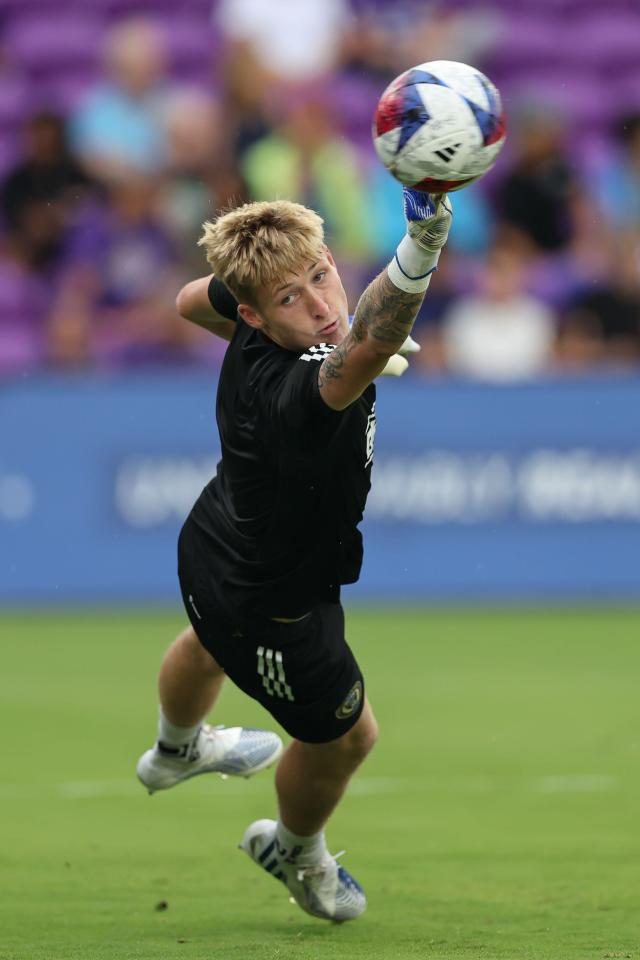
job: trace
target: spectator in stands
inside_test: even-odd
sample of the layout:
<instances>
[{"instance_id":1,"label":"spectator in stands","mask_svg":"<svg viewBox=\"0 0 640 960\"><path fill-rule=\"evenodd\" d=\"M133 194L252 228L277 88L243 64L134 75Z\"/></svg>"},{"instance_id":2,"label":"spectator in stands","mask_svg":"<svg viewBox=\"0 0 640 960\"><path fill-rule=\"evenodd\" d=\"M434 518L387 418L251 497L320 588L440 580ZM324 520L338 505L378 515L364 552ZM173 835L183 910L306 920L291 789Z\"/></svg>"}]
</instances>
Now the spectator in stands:
<instances>
[{"instance_id":1,"label":"spectator in stands","mask_svg":"<svg viewBox=\"0 0 640 960\"><path fill-rule=\"evenodd\" d=\"M399 69L404 69L406 65L441 59L457 60L481 66L483 57L492 47L500 35L499 15L484 4L469 4L466 9L458 9L448 0L437 0L428 4L418 3L414 10L414 15L406 20L402 50L403 61ZM395 4L389 5L392 9Z\"/></svg>"},{"instance_id":2,"label":"spectator in stands","mask_svg":"<svg viewBox=\"0 0 640 960\"><path fill-rule=\"evenodd\" d=\"M121 21L105 36L105 58L108 77L81 104L72 117L71 128L73 147L87 169L100 179L109 179L131 169L143 174L153 174L162 169L166 158L166 145L162 116L167 89L165 41L161 29L150 20L136 18Z\"/></svg>"},{"instance_id":3,"label":"spectator in stands","mask_svg":"<svg viewBox=\"0 0 640 960\"><path fill-rule=\"evenodd\" d=\"M89 216L75 229L67 250L68 263L52 312L50 327L50 355L55 364L70 366L172 362L184 359L184 323L179 321L174 306L175 290L180 286L171 241L157 216L158 186L152 179L130 172L127 176L113 181L108 188L107 205Z\"/></svg>"},{"instance_id":4,"label":"spectator in stands","mask_svg":"<svg viewBox=\"0 0 640 960\"><path fill-rule=\"evenodd\" d=\"M237 161L252 144L268 135L274 122L273 107L283 89L296 88L306 85L310 88L330 75L339 61L353 23L347 0L270 0L267 13L261 0L217 0L212 17L226 39L226 52L223 71L226 103L225 126L230 138L233 158Z\"/></svg>"},{"instance_id":5,"label":"spectator in stands","mask_svg":"<svg viewBox=\"0 0 640 960\"><path fill-rule=\"evenodd\" d=\"M51 265L59 253L65 229L74 210L79 208L89 192L91 182L68 151L63 118L55 114L43 112L35 114L27 120L24 132L24 157L10 172L2 185L2 208L5 224L13 238L13 245L21 248L27 261L35 268L41 269Z\"/></svg>"},{"instance_id":6,"label":"spectator in stands","mask_svg":"<svg viewBox=\"0 0 640 960\"><path fill-rule=\"evenodd\" d=\"M559 354L563 365L570 367L587 367L596 364L637 365L640 361L640 250L624 236L608 249L610 256L607 272L600 277L597 283L585 287L572 301L563 315L560 331Z\"/></svg>"},{"instance_id":7,"label":"spectator in stands","mask_svg":"<svg viewBox=\"0 0 640 960\"><path fill-rule=\"evenodd\" d=\"M21 372L41 366L45 358L44 333L47 313L69 223L82 207L90 192L90 182L67 151L63 118L49 113L38 113L28 119L24 129L24 153L22 159L8 174L1 187L1 206L5 229L0 248L0 374Z\"/></svg>"},{"instance_id":8,"label":"spectator in stands","mask_svg":"<svg viewBox=\"0 0 640 960\"><path fill-rule=\"evenodd\" d=\"M527 106L513 119L515 155L496 192L497 208L506 228L504 232L510 235L515 234L529 243L534 252L554 253L563 249L570 242L572 235L572 200L578 189L574 168L565 154L561 138L561 126L549 107Z\"/></svg>"},{"instance_id":9,"label":"spectator in stands","mask_svg":"<svg viewBox=\"0 0 640 960\"><path fill-rule=\"evenodd\" d=\"M351 0L351 6L357 18L357 27L345 36L346 58L351 69L357 67L389 80L410 65L431 60L444 59L458 60L478 65L482 57L492 46L499 36L499 17L484 5L476 9L473 4L466 9L457 9L445 0L432 0L428 4L421 0L394 0L393 4L385 0Z\"/></svg>"},{"instance_id":10,"label":"spectator in stands","mask_svg":"<svg viewBox=\"0 0 640 960\"><path fill-rule=\"evenodd\" d=\"M40 362L42 318L49 298L55 310L51 331L53 355L71 363L133 361L194 355L174 328L172 280L199 254L192 240L202 219L234 199L288 196L320 209L350 292L356 291L391 254L404 227L397 202L398 185L371 155L370 116L374 97L401 68L434 55L477 62L493 41L495 23L485 9L433 0L269 0L216 0L212 17L226 37L226 86L215 99L177 87L168 73L166 25L140 17L118 20L103 37L107 76L74 111L70 128L72 154L66 149L63 122L43 113L28 124L26 155L0 188L3 236L0 242L0 322L14 340L14 355ZM549 104L518 110L513 101L512 73L498 78L507 100L511 132L509 149L492 177L458 195L452 235L416 333L424 342L423 362L442 354L441 318L461 292L469 293L474 265L492 243L511 242L527 261L528 288L564 319L560 344L564 362L600 363L616 357L635 361L635 290L630 275L620 278L621 262L609 263L608 249L613 237L624 237L625 251L640 247L640 115L636 112L619 123L619 151L605 166L589 192L583 191L560 137L570 124L557 121ZM144 332L154 295L143 287L114 300L113 262L122 263L134 233L137 251L129 266L146 261L165 271L158 297L158 338ZM22 65L18 61L0 96L0 160L15 156L15 129L27 106L25 86L14 81ZM140 178L147 227L123 217L123 193L132 173ZM31 93L47 96L38 73L33 75ZM89 179L105 188L104 206ZM99 256L98 239L105 244L105 258ZM211 29L203 12L203 30Z\"/></svg>"},{"instance_id":11,"label":"spectator in stands","mask_svg":"<svg viewBox=\"0 0 640 960\"><path fill-rule=\"evenodd\" d=\"M451 372L476 379L497 382L515 381L538 376L548 368L553 358L555 338L554 316L548 307L525 291L527 261L518 250L508 246L498 245L491 250L480 276L477 293L456 300L444 316L442 332L443 353L446 366Z\"/></svg>"},{"instance_id":12,"label":"spectator in stands","mask_svg":"<svg viewBox=\"0 0 640 960\"><path fill-rule=\"evenodd\" d=\"M225 139L220 104L207 93L193 88L177 90L169 97L164 116L167 139L167 164L159 197L162 220L174 240L177 254L187 276L202 269L202 255L194 240L200 235L202 222L228 203L232 196L237 203L242 199L243 182L232 166L229 145Z\"/></svg>"},{"instance_id":13,"label":"spectator in stands","mask_svg":"<svg viewBox=\"0 0 640 960\"><path fill-rule=\"evenodd\" d=\"M228 40L231 57L245 68L249 66L254 77L261 76L263 84L269 80L290 84L310 83L328 74L339 60L345 36L354 23L346 0L269 0L267 10L262 0L218 0L213 14Z\"/></svg>"},{"instance_id":14,"label":"spectator in stands","mask_svg":"<svg viewBox=\"0 0 640 960\"><path fill-rule=\"evenodd\" d=\"M617 231L635 234L636 238L640 238L640 113L633 113L620 119L616 124L615 135L618 149L600 171L597 187L603 213L609 218Z\"/></svg>"},{"instance_id":15,"label":"spectator in stands","mask_svg":"<svg viewBox=\"0 0 640 960\"><path fill-rule=\"evenodd\" d=\"M246 151L241 167L252 200L274 198L289 199L313 206L325 219L328 241L334 253L341 258L341 269L346 269L346 260L363 263L372 251L363 226L367 221L367 206L365 188L356 150L338 133L332 108L319 91L296 94L284 104L282 110L286 115L284 122Z\"/></svg>"}]
</instances>

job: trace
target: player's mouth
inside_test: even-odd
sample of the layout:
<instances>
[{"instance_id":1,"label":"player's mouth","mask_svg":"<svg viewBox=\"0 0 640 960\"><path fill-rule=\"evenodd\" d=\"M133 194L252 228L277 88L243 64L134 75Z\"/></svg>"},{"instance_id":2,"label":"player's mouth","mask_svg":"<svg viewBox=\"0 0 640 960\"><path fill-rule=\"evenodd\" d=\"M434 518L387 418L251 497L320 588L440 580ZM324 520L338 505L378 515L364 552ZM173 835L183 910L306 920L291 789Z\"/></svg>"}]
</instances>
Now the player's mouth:
<instances>
[{"instance_id":1,"label":"player's mouth","mask_svg":"<svg viewBox=\"0 0 640 960\"><path fill-rule=\"evenodd\" d=\"M327 336L333 334L338 329L338 325L339 321L335 320L320 330L319 334L323 336Z\"/></svg>"}]
</instances>

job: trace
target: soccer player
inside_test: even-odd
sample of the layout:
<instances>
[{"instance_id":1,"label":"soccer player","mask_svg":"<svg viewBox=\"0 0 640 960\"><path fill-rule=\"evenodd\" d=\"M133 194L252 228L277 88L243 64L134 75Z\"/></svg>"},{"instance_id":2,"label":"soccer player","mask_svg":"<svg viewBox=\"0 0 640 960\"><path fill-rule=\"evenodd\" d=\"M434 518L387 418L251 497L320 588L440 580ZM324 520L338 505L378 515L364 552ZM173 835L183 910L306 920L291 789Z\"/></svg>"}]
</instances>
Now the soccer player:
<instances>
[{"instance_id":1,"label":"soccer player","mask_svg":"<svg viewBox=\"0 0 640 960\"><path fill-rule=\"evenodd\" d=\"M276 734L240 728L213 728L203 723L226 675L271 713L292 738L278 764L275 777L279 820L261 819L248 826L240 846L258 865L285 883L297 903L312 916L338 921L356 918L367 906L363 889L326 849L324 828L354 772L376 742L377 724L365 693L363 675L345 638L340 586L358 580L363 550L359 527L369 489L375 430L375 379L406 341L449 231L452 210L447 200L405 190L404 207L408 230L391 262L363 293L350 329L347 300L333 257L325 244L321 218L310 209L287 201L249 203L205 224L202 240L213 275L188 283L177 296L180 314L230 341L221 370L217 398L217 420L223 454L214 479L205 487L181 531L178 550L181 591L191 625L175 641L164 658L159 678L160 716L158 743L138 761L137 775L152 793L209 770L248 776L278 760L283 747Z\"/></svg>"}]
</instances>

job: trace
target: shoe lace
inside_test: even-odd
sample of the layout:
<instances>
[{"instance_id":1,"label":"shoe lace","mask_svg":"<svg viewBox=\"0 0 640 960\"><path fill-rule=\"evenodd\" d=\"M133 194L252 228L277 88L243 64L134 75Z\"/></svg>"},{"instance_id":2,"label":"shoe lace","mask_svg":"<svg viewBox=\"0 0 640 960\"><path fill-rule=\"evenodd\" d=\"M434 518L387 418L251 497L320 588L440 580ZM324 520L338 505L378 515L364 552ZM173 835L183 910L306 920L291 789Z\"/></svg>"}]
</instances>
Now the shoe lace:
<instances>
[{"instance_id":1,"label":"shoe lace","mask_svg":"<svg viewBox=\"0 0 640 960\"><path fill-rule=\"evenodd\" d=\"M299 868L296 873L296 879L300 882L324 874L331 864L327 862L322 863L306 865ZM344 850L336 854L332 858L333 862L337 861L342 856L347 852Z\"/></svg>"},{"instance_id":2,"label":"shoe lace","mask_svg":"<svg viewBox=\"0 0 640 960\"><path fill-rule=\"evenodd\" d=\"M224 725L211 726L203 724L192 741L187 745L185 759L191 762L198 762L201 758L202 754L199 746L202 740L214 741L216 738L217 731L224 729Z\"/></svg>"}]
</instances>

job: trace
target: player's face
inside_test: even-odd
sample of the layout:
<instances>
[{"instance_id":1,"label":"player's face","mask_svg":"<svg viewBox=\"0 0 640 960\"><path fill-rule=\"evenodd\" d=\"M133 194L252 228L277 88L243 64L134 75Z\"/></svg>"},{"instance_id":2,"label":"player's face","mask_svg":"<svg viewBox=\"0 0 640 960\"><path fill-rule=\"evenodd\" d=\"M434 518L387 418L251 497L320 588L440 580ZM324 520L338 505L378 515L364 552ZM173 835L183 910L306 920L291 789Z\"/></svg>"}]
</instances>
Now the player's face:
<instances>
[{"instance_id":1,"label":"player's face","mask_svg":"<svg viewBox=\"0 0 640 960\"><path fill-rule=\"evenodd\" d=\"M339 344L348 333L348 307L346 295L330 252L325 248L317 261L307 264L298 272L260 290L259 299L259 310L243 305L239 308L242 316L250 325L258 327L275 342L289 350L302 350L321 342Z\"/></svg>"}]
</instances>

